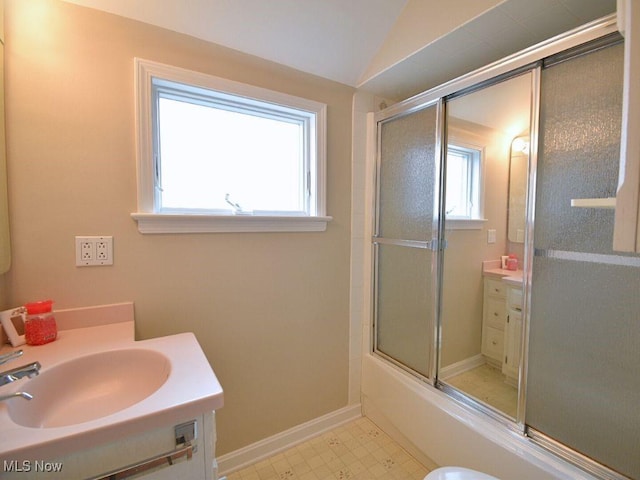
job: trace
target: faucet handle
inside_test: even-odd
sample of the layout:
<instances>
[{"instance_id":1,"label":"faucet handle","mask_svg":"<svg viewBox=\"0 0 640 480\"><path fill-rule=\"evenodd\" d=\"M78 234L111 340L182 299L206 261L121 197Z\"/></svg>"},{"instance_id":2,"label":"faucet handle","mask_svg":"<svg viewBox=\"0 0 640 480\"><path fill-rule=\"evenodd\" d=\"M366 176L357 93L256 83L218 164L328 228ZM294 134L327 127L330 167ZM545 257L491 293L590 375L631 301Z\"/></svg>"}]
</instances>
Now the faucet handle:
<instances>
[{"instance_id":1,"label":"faucet handle","mask_svg":"<svg viewBox=\"0 0 640 480\"><path fill-rule=\"evenodd\" d=\"M16 392L14 393L0 396L0 401L9 400L7 399L18 397L25 398L23 399L29 400L34 399L32 395L26 392Z\"/></svg>"},{"instance_id":2,"label":"faucet handle","mask_svg":"<svg viewBox=\"0 0 640 480\"><path fill-rule=\"evenodd\" d=\"M37 375L38 375L41 368L41 364L38 361L20 366L0 373L0 386L8 384L25 377L32 378Z\"/></svg>"},{"instance_id":3,"label":"faucet handle","mask_svg":"<svg viewBox=\"0 0 640 480\"><path fill-rule=\"evenodd\" d=\"M0 355L0 365L4 364L19 357L23 354L23 350L21 349L16 351L8 353L9 354Z\"/></svg>"}]
</instances>

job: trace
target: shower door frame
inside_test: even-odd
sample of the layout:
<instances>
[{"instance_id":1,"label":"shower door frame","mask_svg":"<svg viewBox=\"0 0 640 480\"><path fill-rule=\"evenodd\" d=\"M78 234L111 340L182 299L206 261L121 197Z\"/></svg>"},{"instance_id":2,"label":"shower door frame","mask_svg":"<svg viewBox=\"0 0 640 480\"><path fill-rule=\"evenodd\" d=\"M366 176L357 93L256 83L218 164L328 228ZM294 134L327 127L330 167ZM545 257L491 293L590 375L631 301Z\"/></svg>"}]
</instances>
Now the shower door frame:
<instances>
[{"instance_id":1,"label":"shower door frame","mask_svg":"<svg viewBox=\"0 0 640 480\"><path fill-rule=\"evenodd\" d=\"M525 412L527 364L530 312L531 280L531 269L533 261L533 228L535 217L535 198L538 139L540 63L546 58L618 32L615 15L609 15L529 48L388 107L374 114L374 123L376 127L376 174L374 218L374 225L378 226L378 180L380 156L378 126L384 121L407 114L436 103L440 104L438 123L439 135L437 149L440 155L438 168L439 178L440 198L438 202L440 209L434 223L439 227L436 233L437 247L432 249L433 255L432 281L435 289L434 324L430 327L433 337L429 378L425 377L376 350L375 322L377 295L375 275L370 294L372 316L370 324L371 331L369 353L381 357L428 384L441 389L452 397L485 414L510 429L526 435ZM450 387L438 383L439 351L441 344L441 298L444 233L444 218L442 214L444 170L445 137L446 98L455 96L461 92L474 90L493 83L499 78L507 78L526 71L533 71L531 130L531 147L529 167L529 182L527 192L527 229L526 227L523 290L523 325L521 357L519 372L518 413L515 422ZM376 267L375 262L376 239L375 231L372 240L374 273Z\"/></svg>"},{"instance_id":2,"label":"shower door frame","mask_svg":"<svg viewBox=\"0 0 640 480\"><path fill-rule=\"evenodd\" d=\"M387 114L376 114L374 118L376 134L376 156L374 198L375 203L374 210L372 244L373 279L372 286L372 330L371 334L372 342L371 348L372 352L405 371L432 385L435 385L437 369L438 346L440 342L439 337L439 308L441 255L439 253L443 244L442 234L441 197L433 192L433 221L430 227L432 232L431 239L423 241L398 240L390 241L379 236L380 216L380 193L381 183L380 179L381 163L381 124L398 119L428 108L436 107L436 117L434 159L434 186L442 191L443 173L441 168L442 162L442 147L444 116L442 98L435 98L412 105L405 109ZM433 302L431 310L432 325L428 325L428 338L425 347L430 349L426 376L381 351L376 349L378 342L377 325L378 313L377 303L378 298L379 246L384 244L412 248L419 248L431 251L431 274L432 288L428 295Z\"/></svg>"},{"instance_id":3,"label":"shower door frame","mask_svg":"<svg viewBox=\"0 0 640 480\"><path fill-rule=\"evenodd\" d=\"M533 229L538 133L539 99L541 59L532 62L515 65L501 73L492 72L490 78L484 78L483 72L463 78L464 82L451 82L451 93L446 93L448 89L437 89L432 97L428 91L408 101L406 110L401 109L403 102L375 114L376 136L376 161L374 221L374 231L372 239L373 269L374 274L372 304L373 319L372 324L372 352L414 376L441 390L451 397L489 416L510 429L524 434L526 427L524 421L526 378L525 372L530 285L533 245ZM528 171L528 186L526 195L527 227L525 231L525 263L523 285L523 302L524 306L522 344L519 362L517 415L514 419L439 379L442 326L442 303L444 260L446 246L444 201L446 178L446 149L442 146L447 144L447 102L527 73L531 74L530 128L531 148ZM381 151L380 125L387 121L396 119L434 105L438 105L436 136L436 172L438 192L434 192L434 205L433 238L430 247L432 254L433 315L433 325L428 326L431 333L429 344L431 350L429 375L425 377L408 366L376 349L377 337L375 324L377 317L376 307L378 295L377 276L377 246L382 243L378 237Z\"/></svg>"},{"instance_id":4,"label":"shower door frame","mask_svg":"<svg viewBox=\"0 0 640 480\"><path fill-rule=\"evenodd\" d=\"M523 414L524 433L532 442L553 453L557 456L579 467L583 470L603 480L630 480L630 478L597 461L525 423ZM562 51L557 54L545 57L540 73L543 69L551 67L563 62L572 60L583 55L588 55L601 49L611 47L624 41L623 37L617 34L617 30L608 34L606 33L586 43ZM526 302L526 334L527 341L524 346L525 368L527 364L529 331L530 325L531 297L533 261L536 254L533 235L527 241L527 247L530 252L526 259L529 273L527 283ZM530 193L531 200L528 206L530 213L527 220L527 228L532 230L535 218L536 188L537 189L536 162L530 176L528 189ZM525 393L521 399L524 411ZM597 255L585 253L584 256ZM538 104L538 114L541 108ZM540 146L536 143L535 148ZM526 378L526 368L524 372Z\"/></svg>"}]
</instances>

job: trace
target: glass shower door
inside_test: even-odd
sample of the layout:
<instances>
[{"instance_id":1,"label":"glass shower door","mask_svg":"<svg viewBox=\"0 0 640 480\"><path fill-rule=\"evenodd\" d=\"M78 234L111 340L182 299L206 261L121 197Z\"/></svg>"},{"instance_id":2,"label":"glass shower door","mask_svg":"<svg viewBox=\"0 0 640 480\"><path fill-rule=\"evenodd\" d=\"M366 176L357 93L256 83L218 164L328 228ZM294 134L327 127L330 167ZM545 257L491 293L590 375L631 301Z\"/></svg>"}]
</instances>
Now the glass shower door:
<instances>
[{"instance_id":1,"label":"glass shower door","mask_svg":"<svg viewBox=\"0 0 640 480\"><path fill-rule=\"evenodd\" d=\"M438 207L440 160L439 133L440 103L430 103L408 113L404 113L378 122L378 144L376 222L373 240L374 252L374 352L424 378L433 379L435 340Z\"/></svg>"},{"instance_id":2,"label":"glass shower door","mask_svg":"<svg viewBox=\"0 0 640 480\"><path fill-rule=\"evenodd\" d=\"M535 255L533 259L526 410L525 418L530 434L553 449L555 442L566 445L630 478L640 478L640 318L640 256L620 254L612 250L614 210L571 207L571 199L615 197L617 185L622 102L623 47L619 44L548 66L542 72L540 131L535 218Z\"/></svg>"}]
</instances>

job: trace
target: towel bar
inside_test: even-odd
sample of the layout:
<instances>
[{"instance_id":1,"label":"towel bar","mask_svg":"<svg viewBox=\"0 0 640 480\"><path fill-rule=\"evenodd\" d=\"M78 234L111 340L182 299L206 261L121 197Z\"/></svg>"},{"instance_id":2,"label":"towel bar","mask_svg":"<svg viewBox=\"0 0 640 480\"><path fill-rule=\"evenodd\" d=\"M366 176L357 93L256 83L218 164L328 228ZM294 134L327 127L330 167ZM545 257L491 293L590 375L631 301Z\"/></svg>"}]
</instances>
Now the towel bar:
<instances>
[{"instance_id":1,"label":"towel bar","mask_svg":"<svg viewBox=\"0 0 640 480\"><path fill-rule=\"evenodd\" d=\"M145 471L160 467L167 467L173 465L175 461L186 456L187 461L191 460L194 452L194 446L187 442L185 445L169 452L161 454L137 463L92 478L89 480L122 480Z\"/></svg>"}]
</instances>

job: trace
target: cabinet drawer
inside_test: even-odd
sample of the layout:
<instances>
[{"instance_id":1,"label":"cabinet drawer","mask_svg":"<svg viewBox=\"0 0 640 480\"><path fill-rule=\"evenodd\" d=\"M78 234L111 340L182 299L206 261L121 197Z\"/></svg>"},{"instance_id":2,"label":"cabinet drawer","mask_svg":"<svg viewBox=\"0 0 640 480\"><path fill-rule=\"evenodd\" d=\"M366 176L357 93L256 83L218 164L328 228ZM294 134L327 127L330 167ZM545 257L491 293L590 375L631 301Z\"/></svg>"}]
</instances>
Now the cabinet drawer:
<instances>
[{"instance_id":1,"label":"cabinet drawer","mask_svg":"<svg viewBox=\"0 0 640 480\"><path fill-rule=\"evenodd\" d=\"M522 311L522 290L517 288L509 288L508 293L508 308L518 311Z\"/></svg>"},{"instance_id":2,"label":"cabinet drawer","mask_svg":"<svg viewBox=\"0 0 640 480\"><path fill-rule=\"evenodd\" d=\"M506 297L506 286L501 280L497 280L486 278L485 281L485 295L497 296L504 298Z\"/></svg>"},{"instance_id":3,"label":"cabinet drawer","mask_svg":"<svg viewBox=\"0 0 640 480\"><path fill-rule=\"evenodd\" d=\"M482 342L482 353L486 356L494 359L500 362L503 360L504 344L504 332L490 327L485 327Z\"/></svg>"},{"instance_id":4,"label":"cabinet drawer","mask_svg":"<svg viewBox=\"0 0 640 480\"><path fill-rule=\"evenodd\" d=\"M504 300L499 298L487 297L485 307L485 322L487 326L503 331L506 319L506 304Z\"/></svg>"}]
</instances>

